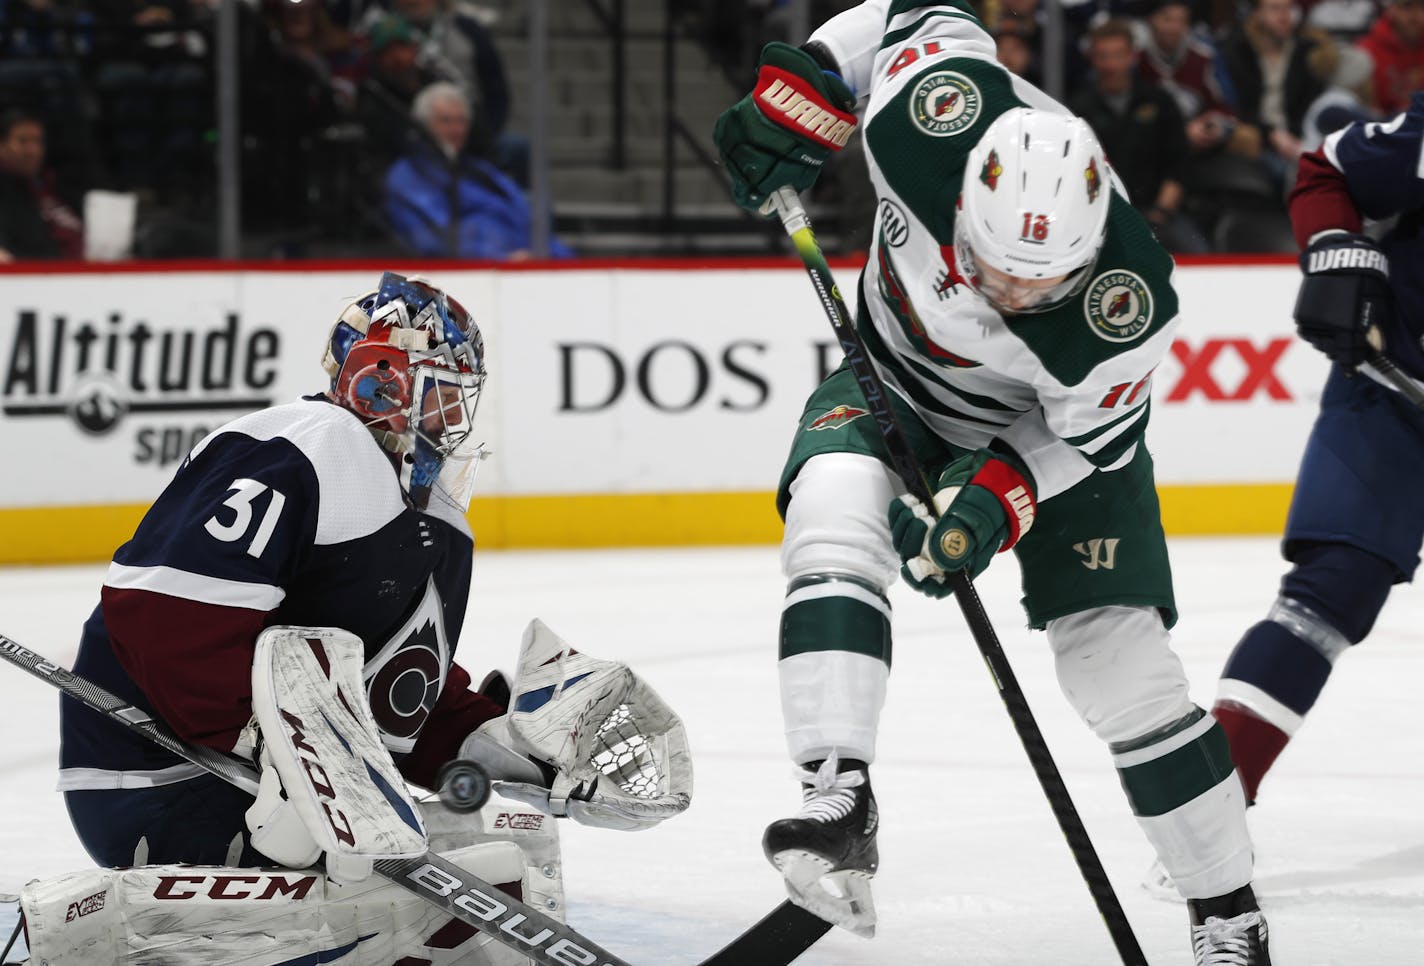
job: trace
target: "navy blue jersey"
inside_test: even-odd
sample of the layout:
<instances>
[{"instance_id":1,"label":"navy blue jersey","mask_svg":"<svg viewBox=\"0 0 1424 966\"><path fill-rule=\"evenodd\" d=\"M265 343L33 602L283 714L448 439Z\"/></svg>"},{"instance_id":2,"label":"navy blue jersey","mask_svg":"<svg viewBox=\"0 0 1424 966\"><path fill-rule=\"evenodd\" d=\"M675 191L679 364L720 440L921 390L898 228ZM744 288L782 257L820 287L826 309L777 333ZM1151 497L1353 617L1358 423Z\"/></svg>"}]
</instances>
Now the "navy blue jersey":
<instances>
[{"instance_id":1,"label":"navy blue jersey","mask_svg":"<svg viewBox=\"0 0 1424 966\"><path fill-rule=\"evenodd\" d=\"M1390 262L1396 312L1386 331L1386 352L1396 363L1416 377L1424 377L1424 350L1419 343L1424 331L1424 241L1424 93L1414 94L1407 111L1388 121L1352 124L1328 137L1320 149L1302 159L1299 179L1290 206L1297 238L1303 245L1312 235L1331 228L1360 231L1361 217L1381 221L1398 216L1397 222L1379 241Z\"/></svg>"},{"instance_id":2,"label":"navy blue jersey","mask_svg":"<svg viewBox=\"0 0 1424 966\"><path fill-rule=\"evenodd\" d=\"M464 515L446 505L419 512L406 501L389 456L352 414L319 396L240 417L197 445L110 565L97 606L84 628L75 670L160 718L186 740L241 755L243 730L251 716L251 669L255 638L268 625L340 626L366 643L364 678L374 719L407 778L426 786L471 729L500 710L468 690L469 676L452 661L466 607L474 544ZM61 789L140 787L186 779L196 768L68 699L62 702Z\"/></svg>"}]
</instances>

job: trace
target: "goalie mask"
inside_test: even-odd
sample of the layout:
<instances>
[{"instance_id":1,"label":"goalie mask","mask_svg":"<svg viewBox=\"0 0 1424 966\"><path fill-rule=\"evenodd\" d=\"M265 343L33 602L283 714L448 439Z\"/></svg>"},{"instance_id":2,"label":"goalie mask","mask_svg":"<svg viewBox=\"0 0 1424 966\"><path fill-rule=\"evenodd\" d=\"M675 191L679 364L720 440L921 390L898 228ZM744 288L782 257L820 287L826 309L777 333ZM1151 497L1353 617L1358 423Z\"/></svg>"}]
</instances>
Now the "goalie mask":
<instances>
[{"instance_id":1,"label":"goalie mask","mask_svg":"<svg viewBox=\"0 0 1424 966\"><path fill-rule=\"evenodd\" d=\"M486 376L483 341L478 326L459 303L425 280L386 272L377 289L351 304L333 326L322 362L332 381L330 393L337 403L359 417L385 449L397 456L401 484L417 508L426 509L433 493L462 513L467 509L476 469L485 449L472 435L475 411Z\"/></svg>"},{"instance_id":2,"label":"goalie mask","mask_svg":"<svg viewBox=\"0 0 1424 966\"><path fill-rule=\"evenodd\" d=\"M1016 107L997 117L968 156L954 228L955 256L959 272L973 288L1000 312L1009 315L1046 312L1063 304L1085 287L1103 244L1111 198L1110 171L1104 153L1086 122L1065 114Z\"/></svg>"}]
</instances>

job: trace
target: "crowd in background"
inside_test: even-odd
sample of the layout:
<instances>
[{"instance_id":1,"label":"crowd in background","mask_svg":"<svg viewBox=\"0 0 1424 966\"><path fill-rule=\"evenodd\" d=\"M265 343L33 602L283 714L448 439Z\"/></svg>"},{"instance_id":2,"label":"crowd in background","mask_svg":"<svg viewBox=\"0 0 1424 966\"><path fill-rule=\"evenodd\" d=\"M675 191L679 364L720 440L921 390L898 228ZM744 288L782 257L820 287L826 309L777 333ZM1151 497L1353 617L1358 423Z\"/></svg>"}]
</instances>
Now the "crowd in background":
<instances>
[{"instance_id":1,"label":"crowd in background","mask_svg":"<svg viewBox=\"0 0 1424 966\"><path fill-rule=\"evenodd\" d=\"M443 0L244 0L238 7L241 222L248 247L268 256L295 257L320 252L321 239L339 239L338 252L418 255L510 259L529 257L528 140L506 130L511 94L501 58L477 7L458 7ZM216 103L214 63L216 0L0 0L0 260L80 257L97 219L112 228L114 206L94 204L117 196L128 199L129 250L138 257L169 258L216 255Z\"/></svg>"},{"instance_id":2,"label":"crowd in background","mask_svg":"<svg viewBox=\"0 0 1424 966\"><path fill-rule=\"evenodd\" d=\"M1061 0L986 0L976 6L1005 66L1036 84L1054 86L1046 71L1060 72L1064 101L1093 126L1132 199L1173 252L1294 251L1283 208L1298 156L1353 119L1390 117L1424 84L1424 0ZM239 5L241 219L250 254L291 258L323 253L322 240L339 239L335 254L407 254L503 259L528 257L534 216L528 203L529 141L509 126L513 93L489 25L496 11L451 0L244 0ZM158 258L215 254L214 0L0 0L0 259L103 257L104 250ZM786 29L787 0L688 1L686 23L731 70L746 73L763 41ZM854 195L853 167L819 189ZM813 2L813 24L852 3ZM105 243L115 224L126 240Z\"/></svg>"},{"instance_id":3,"label":"crowd in background","mask_svg":"<svg viewBox=\"0 0 1424 966\"><path fill-rule=\"evenodd\" d=\"M1406 108L1411 93L1424 87L1424 0L1134 0L1062 5L1070 29L1061 55L1068 106L1091 123L1134 202L1173 252L1295 251L1283 208L1300 154L1318 148L1327 134L1355 120L1387 118ZM1002 64L1041 83L1046 41L1044 0L999 0L986 10Z\"/></svg>"}]
</instances>

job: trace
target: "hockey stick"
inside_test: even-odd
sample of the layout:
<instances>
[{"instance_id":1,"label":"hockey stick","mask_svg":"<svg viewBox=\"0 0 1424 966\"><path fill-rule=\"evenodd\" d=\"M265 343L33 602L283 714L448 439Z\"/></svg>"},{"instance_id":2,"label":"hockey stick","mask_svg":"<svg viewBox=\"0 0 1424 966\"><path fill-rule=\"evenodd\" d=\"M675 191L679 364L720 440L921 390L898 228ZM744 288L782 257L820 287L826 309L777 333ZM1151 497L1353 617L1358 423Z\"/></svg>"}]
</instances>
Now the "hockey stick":
<instances>
[{"instance_id":1,"label":"hockey stick","mask_svg":"<svg viewBox=\"0 0 1424 966\"><path fill-rule=\"evenodd\" d=\"M544 966L631 966L628 962L608 952L573 929L509 895L429 850L417 858L377 860L373 869L384 878ZM256 770L213 749L188 743L145 713L117 696L0 634L0 657L39 678L114 721L255 796L259 787ZM830 929L829 925L786 901L719 952L697 966L729 966L752 963L779 966L791 963Z\"/></svg>"},{"instance_id":2,"label":"hockey stick","mask_svg":"<svg viewBox=\"0 0 1424 966\"><path fill-rule=\"evenodd\" d=\"M1084 879L1125 966L1147 966L1145 956L1119 902L969 576L962 570L946 575L979 651L996 683L1001 698ZM900 427L881 378L871 362L864 343L853 324L807 216L794 190L783 186L768 201L763 211L775 210L799 254L882 437L893 466L912 493L927 507L935 506L931 488Z\"/></svg>"},{"instance_id":3,"label":"hockey stick","mask_svg":"<svg viewBox=\"0 0 1424 966\"><path fill-rule=\"evenodd\" d=\"M1381 352L1377 351L1365 361L1369 366L1418 408L1424 409L1424 391L1415 381L1405 374L1387 357Z\"/></svg>"}]
</instances>

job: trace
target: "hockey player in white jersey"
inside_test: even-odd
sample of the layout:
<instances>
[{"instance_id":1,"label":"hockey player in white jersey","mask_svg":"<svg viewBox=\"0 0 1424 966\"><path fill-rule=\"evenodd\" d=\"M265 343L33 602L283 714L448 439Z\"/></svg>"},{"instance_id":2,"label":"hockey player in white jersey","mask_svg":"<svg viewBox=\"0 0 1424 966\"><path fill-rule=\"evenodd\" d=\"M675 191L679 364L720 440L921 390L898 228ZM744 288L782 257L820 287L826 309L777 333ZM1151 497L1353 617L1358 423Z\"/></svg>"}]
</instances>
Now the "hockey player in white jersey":
<instances>
[{"instance_id":1,"label":"hockey player in white jersey","mask_svg":"<svg viewBox=\"0 0 1424 966\"><path fill-rule=\"evenodd\" d=\"M763 50L755 90L719 117L714 136L739 205L756 210L783 185L804 191L859 126L879 209L868 260L859 285L855 324L891 396L899 421L937 493L932 509L904 492L855 380L842 365L809 398L778 489L787 590L779 635L781 694L789 752L802 772L802 809L767 828L763 844L796 902L855 931L869 935L876 921L868 883L877 870L877 812L869 775L892 656L889 587L898 572L918 591L943 598L948 571L978 576L998 553L1012 549L1020 561L1028 623L1045 632L1063 692L1089 728L1105 742L1138 822L1189 903L1191 940L1197 964L1268 964L1267 930L1250 885L1253 865L1242 792L1219 724L1190 700L1182 665L1168 645L1176 611L1150 456L1144 444L1152 372L1168 351L1178 321L1170 258L1131 206L1087 124L996 63L994 44L966 2L870 0L829 20L800 48L774 42Z\"/></svg>"},{"instance_id":2,"label":"hockey player in white jersey","mask_svg":"<svg viewBox=\"0 0 1424 966\"><path fill-rule=\"evenodd\" d=\"M330 961L386 966L395 961L525 963L477 931L371 876L372 861L438 852L559 917L564 903L554 815L605 828L644 829L686 808L691 790L690 763L680 720L626 666L577 652L537 620L529 626L513 685L494 675L478 690L453 658L464 623L474 544L465 513L482 448L473 421L487 375L480 329L462 305L426 281L386 272L376 290L350 304L333 326L322 363L331 381L326 392L238 418L197 445L113 561L81 642L74 670L167 726L182 739L254 763L262 774L256 798L67 696L62 700L61 786L76 833L100 869L28 886L21 898L35 963L277 963ZM471 816L455 816L407 787L437 789L443 765L472 758L488 769L503 794Z\"/></svg>"}]
</instances>

